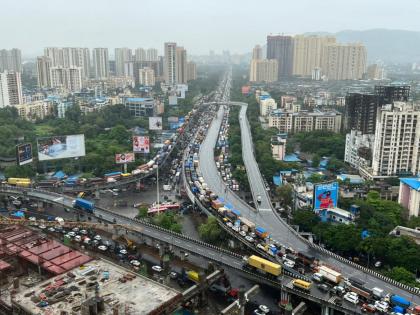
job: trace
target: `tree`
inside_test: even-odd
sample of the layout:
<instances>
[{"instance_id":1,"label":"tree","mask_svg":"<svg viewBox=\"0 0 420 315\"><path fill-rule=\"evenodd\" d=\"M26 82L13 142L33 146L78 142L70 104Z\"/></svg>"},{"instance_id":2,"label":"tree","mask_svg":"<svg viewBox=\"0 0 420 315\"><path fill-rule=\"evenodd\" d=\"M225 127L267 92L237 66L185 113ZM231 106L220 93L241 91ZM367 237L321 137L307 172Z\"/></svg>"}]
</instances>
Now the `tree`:
<instances>
[{"instance_id":1,"label":"tree","mask_svg":"<svg viewBox=\"0 0 420 315\"><path fill-rule=\"evenodd\" d=\"M75 104L67 109L65 113L65 116L66 120L72 121L74 123L79 123L82 115L79 105Z\"/></svg>"},{"instance_id":2,"label":"tree","mask_svg":"<svg viewBox=\"0 0 420 315\"><path fill-rule=\"evenodd\" d=\"M282 202L283 205L288 206L292 206L293 198L293 189L292 185L288 184L284 185L283 185L276 188L276 194Z\"/></svg>"},{"instance_id":3,"label":"tree","mask_svg":"<svg viewBox=\"0 0 420 315\"><path fill-rule=\"evenodd\" d=\"M320 174L316 173L312 173L308 179L308 181L314 184L319 183L324 181L324 176Z\"/></svg>"},{"instance_id":4,"label":"tree","mask_svg":"<svg viewBox=\"0 0 420 315\"><path fill-rule=\"evenodd\" d=\"M138 217L143 218L147 217L148 213L148 208L145 206L141 206L140 208L139 206Z\"/></svg>"},{"instance_id":5,"label":"tree","mask_svg":"<svg viewBox=\"0 0 420 315\"><path fill-rule=\"evenodd\" d=\"M215 217L208 217L207 221L199 226L198 231L201 239L206 242L213 244L218 244L225 239L225 233L220 227Z\"/></svg>"},{"instance_id":6,"label":"tree","mask_svg":"<svg viewBox=\"0 0 420 315\"><path fill-rule=\"evenodd\" d=\"M297 210L294 214L292 222L294 224L299 226L301 230L308 232L312 232L313 228L320 222L320 218L311 210Z\"/></svg>"},{"instance_id":7,"label":"tree","mask_svg":"<svg viewBox=\"0 0 420 315\"><path fill-rule=\"evenodd\" d=\"M386 272L386 275L391 278L399 282L409 285L413 286L416 285L415 276L410 272L403 267L394 267L388 272Z\"/></svg>"},{"instance_id":8,"label":"tree","mask_svg":"<svg viewBox=\"0 0 420 315\"><path fill-rule=\"evenodd\" d=\"M321 160L319 155L317 154L315 154L312 158L312 167L316 167L315 168L319 167L319 166Z\"/></svg>"}]
</instances>

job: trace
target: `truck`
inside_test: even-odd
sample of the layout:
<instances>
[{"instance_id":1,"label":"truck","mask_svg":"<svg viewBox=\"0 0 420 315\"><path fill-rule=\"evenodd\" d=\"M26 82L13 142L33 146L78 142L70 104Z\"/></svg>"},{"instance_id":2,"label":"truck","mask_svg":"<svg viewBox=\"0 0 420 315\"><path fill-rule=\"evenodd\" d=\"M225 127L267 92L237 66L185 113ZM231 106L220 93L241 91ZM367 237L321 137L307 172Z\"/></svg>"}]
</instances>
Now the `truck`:
<instances>
[{"instance_id":1,"label":"truck","mask_svg":"<svg viewBox=\"0 0 420 315\"><path fill-rule=\"evenodd\" d=\"M197 272L193 271L188 271L187 274L187 278L192 281L198 283L199 281L199 274Z\"/></svg>"},{"instance_id":2,"label":"truck","mask_svg":"<svg viewBox=\"0 0 420 315\"><path fill-rule=\"evenodd\" d=\"M367 301L372 298L372 291L366 288L358 287L360 286L349 285L348 288L351 291L359 295L359 298L363 298L366 302Z\"/></svg>"},{"instance_id":3,"label":"truck","mask_svg":"<svg viewBox=\"0 0 420 315\"><path fill-rule=\"evenodd\" d=\"M222 208L224 204L218 200L213 200L211 206L212 204L212 208L216 210L218 210L221 206Z\"/></svg>"},{"instance_id":4,"label":"truck","mask_svg":"<svg viewBox=\"0 0 420 315\"><path fill-rule=\"evenodd\" d=\"M325 266L320 266L318 272L319 273L323 276L323 278L335 284L339 284L341 282L342 278L342 274L332 269Z\"/></svg>"},{"instance_id":5,"label":"truck","mask_svg":"<svg viewBox=\"0 0 420 315\"><path fill-rule=\"evenodd\" d=\"M380 288L376 287L375 287L371 289L372 293L372 294L374 298L378 299L382 299L384 296L384 290Z\"/></svg>"},{"instance_id":6,"label":"truck","mask_svg":"<svg viewBox=\"0 0 420 315\"><path fill-rule=\"evenodd\" d=\"M242 225L241 227L243 231L247 232L254 231L255 229L255 224L251 221L247 219L244 217L239 217L240 222L241 220Z\"/></svg>"},{"instance_id":7,"label":"truck","mask_svg":"<svg viewBox=\"0 0 420 315\"><path fill-rule=\"evenodd\" d=\"M403 308L407 308L409 307L411 303L409 301L402 297L394 294L395 295L391 295L390 300L391 304L395 306L399 306Z\"/></svg>"},{"instance_id":8,"label":"truck","mask_svg":"<svg viewBox=\"0 0 420 315\"><path fill-rule=\"evenodd\" d=\"M245 263L245 267L253 269L256 269L261 272L270 274L271 275L276 277L280 275L282 270L280 265L267 260L258 256L254 255L251 255L253 256L243 258Z\"/></svg>"},{"instance_id":9,"label":"truck","mask_svg":"<svg viewBox=\"0 0 420 315\"><path fill-rule=\"evenodd\" d=\"M94 209L94 203L88 200L80 198L76 198L73 202L73 206L74 208L83 210L90 213L93 213Z\"/></svg>"},{"instance_id":10,"label":"truck","mask_svg":"<svg viewBox=\"0 0 420 315\"><path fill-rule=\"evenodd\" d=\"M268 233L265 229L261 227L258 227L255 229L255 233L259 238L264 239L268 237Z\"/></svg>"}]
</instances>

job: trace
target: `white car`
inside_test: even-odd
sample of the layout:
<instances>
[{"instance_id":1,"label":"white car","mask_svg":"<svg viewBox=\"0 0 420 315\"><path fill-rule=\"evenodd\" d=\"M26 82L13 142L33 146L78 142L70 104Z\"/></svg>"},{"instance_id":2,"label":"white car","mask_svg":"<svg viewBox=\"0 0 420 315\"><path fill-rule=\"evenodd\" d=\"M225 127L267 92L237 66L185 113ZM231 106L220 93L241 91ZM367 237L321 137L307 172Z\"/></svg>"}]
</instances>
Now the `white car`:
<instances>
[{"instance_id":1,"label":"white car","mask_svg":"<svg viewBox=\"0 0 420 315\"><path fill-rule=\"evenodd\" d=\"M265 251L265 247L263 245L259 244L258 243L256 247L261 250L264 251Z\"/></svg>"},{"instance_id":2,"label":"white car","mask_svg":"<svg viewBox=\"0 0 420 315\"><path fill-rule=\"evenodd\" d=\"M72 238L76 236L76 233L72 231L67 234L67 235Z\"/></svg>"},{"instance_id":3,"label":"white car","mask_svg":"<svg viewBox=\"0 0 420 315\"><path fill-rule=\"evenodd\" d=\"M270 309L265 305L259 305L259 309L264 313L269 313L270 311Z\"/></svg>"},{"instance_id":4,"label":"white car","mask_svg":"<svg viewBox=\"0 0 420 315\"><path fill-rule=\"evenodd\" d=\"M83 229L84 230L80 230L80 234L85 235L89 234L88 233L87 231Z\"/></svg>"},{"instance_id":5,"label":"white car","mask_svg":"<svg viewBox=\"0 0 420 315\"><path fill-rule=\"evenodd\" d=\"M246 232L241 230L240 232L239 230L239 234L243 237L246 237Z\"/></svg>"},{"instance_id":6,"label":"white car","mask_svg":"<svg viewBox=\"0 0 420 315\"><path fill-rule=\"evenodd\" d=\"M78 227L74 227L72 230L73 232L78 233L79 232L79 228Z\"/></svg>"},{"instance_id":7,"label":"white car","mask_svg":"<svg viewBox=\"0 0 420 315\"><path fill-rule=\"evenodd\" d=\"M77 242L81 242L81 240L82 240L80 235L76 235L74 238L75 241Z\"/></svg>"},{"instance_id":8,"label":"white car","mask_svg":"<svg viewBox=\"0 0 420 315\"><path fill-rule=\"evenodd\" d=\"M46 229L46 226L44 224L40 224L42 225L39 225L39 228L43 230L44 229Z\"/></svg>"},{"instance_id":9,"label":"white car","mask_svg":"<svg viewBox=\"0 0 420 315\"><path fill-rule=\"evenodd\" d=\"M284 265L290 268L294 268L295 264L295 262L291 260L287 259L286 258L283 262Z\"/></svg>"},{"instance_id":10,"label":"white car","mask_svg":"<svg viewBox=\"0 0 420 315\"><path fill-rule=\"evenodd\" d=\"M55 232L55 228L53 227L49 227L48 230L50 232Z\"/></svg>"},{"instance_id":11,"label":"white car","mask_svg":"<svg viewBox=\"0 0 420 315\"><path fill-rule=\"evenodd\" d=\"M344 295L344 299L351 303L356 304L360 303L359 302L359 299L357 294L353 292L349 292Z\"/></svg>"},{"instance_id":12,"label":"white car","mask_svg":"<svg viewBox=\"0 0 420 315\"><path fill-rule=\"evenodd\" d=\"M126 255L127 254L127 250L123 249L122 249L118 252L122 255Z\"/></svg>"},{"instance_id":13,"label":"white car","mask_svg":"<svg viewBox=\"0 0 420 315\"><path fill-rule=\"evenodd\" d=\"M36 218L32 216L27 219L30 221L36 221Z\"/></svg>"},{"instance_id":14,"label":"white car","mask_svg":"<svg viewBox=\"0 0 420 315\"><path fill-rule=\"evenodd\" d=\"M387 302L383 301L376 301L375 304L374 304L377 310L383 312L387 312L389 308L389 304Z\"/></svg>"},{"instance_id":15,"label":"white car","mask_svg":"<svg viewBox=\"0 0 420 315\"><path fill-rule=\"evenodd\" d=\"M89 237L85 237L83 240L83 244L84 243L88 245L91 243L91 239Z\"/></svg>"},{"instance_id":16,"label":"white car","mask_svg":"<svg viewBox=\"0 0 420 315\"><path fill-rule=\"evenodd\" d=\"M233 224L229 221L227 221L226 224L228 227L232 228Z\"/></svg>"},{"instance_id":17,"label":"white car","mask_svg":"<svg viewBox=\"0 0 420 315\"><path fill-rule=\"evenodd\" d=\"M98 249L102 251L106 251L108 249L105 245L101 245L97 247L99 248Z\"/></svg>"},{"instance_id":18,"label":"white car","mask_svg":"<svg viewBox=\"0 0 420 315\"><path fill-rule=\"evenodd\" d=\"M95 240L100 241L102 240L100 239L102 239L100 235L95 235L94 238Z\"/></svg>"},{"instance_id":19,"label":"white car","mask_svg":"<svg viewBox=\"0 0 420 315\"><path fill-rule=\"evenodd\" d=\"M137 260L132 260L131 259L130 264L136 267L138 267L142 264Z\"/></svg>"},{"instance_id":20,"label":"white car","mask_svg":"<svg viewBox=\"0 0 420 315\"><path fill-rule=\"evenodd\" d=\"M245 239L249 242L251 243L254 242L254 238L252 238L252 237L247 235L246 237L245 235Z\"/></svg>"},{"instance_id":21,"label":"white car","mask_svg":"<svg viewBox=\"0 0 420 315\"><path fill-rule=\"evenodd\" d=\"M157 265L153 266L152 265L152 270L157 271L155 272L160 272L164 269L160 266Z\"/></svg>"}]
</instances>

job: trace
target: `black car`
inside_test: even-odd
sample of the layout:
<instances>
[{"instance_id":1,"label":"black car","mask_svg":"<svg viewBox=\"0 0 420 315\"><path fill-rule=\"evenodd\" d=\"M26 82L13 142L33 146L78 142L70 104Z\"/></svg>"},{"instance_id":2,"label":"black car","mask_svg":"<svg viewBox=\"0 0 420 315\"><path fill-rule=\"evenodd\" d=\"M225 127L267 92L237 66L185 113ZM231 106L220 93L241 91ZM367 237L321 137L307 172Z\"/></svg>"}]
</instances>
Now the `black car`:
<instances>
[{"instance_id":1,"label":"black car","mask_svg":"<svg viewBox=\"0 0 420 315\"><path fill-rule=\"evenodd\" d=\"M320 291L327 292L331 289L330 288L327 284L318 284L317 286Z\"/></svg>"}]
</instances>

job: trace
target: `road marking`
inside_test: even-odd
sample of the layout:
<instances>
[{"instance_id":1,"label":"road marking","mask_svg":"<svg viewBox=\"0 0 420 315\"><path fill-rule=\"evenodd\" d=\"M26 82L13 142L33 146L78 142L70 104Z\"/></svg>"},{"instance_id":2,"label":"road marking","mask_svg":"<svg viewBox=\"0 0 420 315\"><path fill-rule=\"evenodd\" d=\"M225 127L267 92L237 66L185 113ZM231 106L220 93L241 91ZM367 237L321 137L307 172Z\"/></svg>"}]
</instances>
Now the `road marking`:
<instances>
[{"instance_id":1,"label":"road marking","mask_svg":"<svg viewBox=\"0 0 420 315\"><path fill-rule=\"evenodd\" d=\"M261 212L270 212L273 210L266 208L258 208L258 211Z\"/></svg>"}]
</instances>

